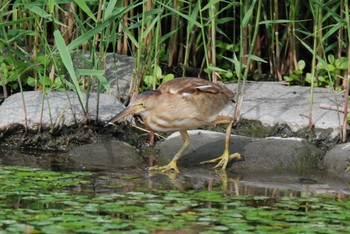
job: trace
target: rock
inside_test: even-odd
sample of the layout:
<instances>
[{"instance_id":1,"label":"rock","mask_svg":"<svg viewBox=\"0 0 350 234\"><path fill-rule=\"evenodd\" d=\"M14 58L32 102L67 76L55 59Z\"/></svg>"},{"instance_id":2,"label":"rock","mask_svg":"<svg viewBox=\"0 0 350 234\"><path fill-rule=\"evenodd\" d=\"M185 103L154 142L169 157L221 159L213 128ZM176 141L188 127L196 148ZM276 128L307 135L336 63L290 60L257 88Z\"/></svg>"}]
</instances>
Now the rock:
<instances>
[{"instance_id":1,"label":"rock","mask_svg":"<svg viewBox=\"0 0 350 234\"><path fill-rule=\"evenodd\" d=\"M278 169L289 170L299 170L318 167L323 154L321 150L306 141L299 138L265 138L259 139L232 135L230 145L231 153L239 152L243 155L245 160L232 163L231 169L237 172L251 170L259 171L260 170L274 170ZM221 155L224 148L225 134L221 133L199 130L193 130L189 132L191 144L189 148L179 161L179 167L197 167L203 161L215 158ZM180 148L183 142L178 133L174 133L158 146L160 150L159 164L164 164L168 162Z\"/></svg>"},{"instance_id":2,"label":"rock","mask_svg":"<svg viewBox=\"0 0 350 234\"><path fill-rule=\"evenodd\" d=\"M109 53L105 55L104 67L105 71L105 78L110 82L111 94L117 98L126 98L127 95L130 88L135 61L134 57L117 54ZM85 53L83 59L81 51L72 54L74 67L75 69L79 69L83 68L86 69L90 69L94 66L91 62L90 55L89 51Z\"/></svg>"},{"instance_id":3,"label":"rock","mask_svg":"<svg viewBox=\"0 0 350 234\"><path fill-rule=\"evenodd\" d=\"M350 178L350 171L345 170L350 166L350 143L343 143L345 144L341 144L337 145L327 152L324 157L323 161L323 165L327 171L328 171L340 177L346 178Z\"/></svg>"},{"instance_id":4,"label":"rock","mask_svg":"<svg viewBox=\"0 0 350 234\"><path fill-rule=\"evenodd\" d=\"M135 62L135 58L130 56L119 55L115 55L115 60L113 55L109 55L106 59L106 78L110 80L111 91L114 96L120 98L118 97L126 98L131 85L133 71Z\"/></svg>"},{"instance_id":5,"label":"rock","mask_svg":"<svg viewBox=\"0 0 350 234\"><path fill-rule=\"evenodd\" d=\"M75 148L68 153L68 158L71 163L72 161L73 168L77 170L91 170L112 171L120 169L128 168L132 167L133 168L144 166L143 159L139 153L130 145L126 143L118 141L108 141L106 142L89 144L78 147Z\"/></svg>"},{"instance_id":6,"label":"rock","mask_svg":"<svg viewBox=\"0 0 350 234\"><path fill-rule=\"evenodd\" d=\"M319 167L322 158L324 154L323 151L307 141L300 138L291 138L269 137L252 141L246 144L242 153L245 157L245 161L234 163L231 168L235 171L252 170L256 171L261 170L279 169L280 170L296 170L315 169Z\"/></svg>"},{"instance_id":7,"label":"rock","mask_svg":"<svg viewBox=\"0 0 350 234\"><path fill-rule=\"evenodd\" d=\"M299 136L302 135L300 132L305 130L308 126L309 120L308 116L310 103L310 87L294 86L289 86L283 85L277 82L252 82L247 84L241 112L241 120L248 120L259 121L265 126L271 127L288 125L292 132ZM314 138L322 140L334 140L339 136L342 123L339 117L342 113L320 108L320 104L326 104L336 106L343 106L341 92L337 92L333 90L325 88L314 88L314 99L312 115L313 130ZM223 115L232 114L232 106L222 111ZM237 84L229 84L228 87L232 90L236 90Z\"/></svg>"},{"instance_id":8,"label":"rock","mask_svg":"<svg viewBox=\"0 0 350 234\"><path fill-rule=\"evenodd\" d=\"M47 94L39 91L29 91L27 92L23 92L24 102L22 98L22 94L18 93L8 97L0 107L0 131L8 129L12 125L18 124L26 126L30 129L37 129L41 122L43 129L56 127L59 126L72 126L72 125L84 123L86 119L77 95L73 92L69 92L65 93L52 91ZM99 121L103 122L108 120L124 109L124 106L111 95L107 94L100 94L99 101L99 108L98 117ZM95 93L90 94L88 106L89 112L88 118L91 120L96 120L97 94ZM83 106L86 103L84 94Z\"/></svg>"}]
</instances>

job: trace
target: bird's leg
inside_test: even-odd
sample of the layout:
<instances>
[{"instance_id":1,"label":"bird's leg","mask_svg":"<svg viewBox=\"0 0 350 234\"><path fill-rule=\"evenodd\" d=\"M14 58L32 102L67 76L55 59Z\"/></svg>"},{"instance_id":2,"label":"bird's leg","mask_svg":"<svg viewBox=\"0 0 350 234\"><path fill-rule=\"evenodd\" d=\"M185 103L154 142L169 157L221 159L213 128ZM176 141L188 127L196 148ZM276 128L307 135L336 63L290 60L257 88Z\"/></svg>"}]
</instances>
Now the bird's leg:
<instances>
[{"instance_id":1,"label":"bird's leg","mask_svg":"<svg viewBox=\"0 0 350 234\"><path fill-rule=\"evenodd\" d=\"M152 131L150 131L149 134L149 144L150 146L154 146L154 140L155 142L154 136L155 138L155 133Z\"/></svg>"},{"instance_id":2,"label":"bird's leg","mask_svg":"<svg viewBox=\"0 0 350 234\"><path fill-rule=\"evenodd\" d=\"M218 116L218 118L212 123L224 123L225 121L228 122L229 120L229 124L226 130L225 148L223 153L220 157L210 160L205 161L200 164L209 163L214 163L218 162L216 166L213 167L215 168L219 168L220 166L222 170L225 170L229 161L232 159L237 158L235 159L240 159L243 157L238 153L230 154L230 148L229 150L231 132L233 123L233 119L229 117L225 118L224 116Z\"/></svg>"},{"instance_id":3,"label":"bird's leg","mask_svg":"<svg viewBox=\"0 0 350 234\"><path fill-rule=\"evenodd\" d=\"M189 144L190 143L188 134L186 130L181 130L179 131L184 142L182 147L180 149L168 164L164 166L154 166L149 168L149 170L159 170L163 173L164 173L173 169L176 173L180 173L180 172L177 167L177 162L184 153L187 148L188 148Z\"/></svg>"}]
</instances>

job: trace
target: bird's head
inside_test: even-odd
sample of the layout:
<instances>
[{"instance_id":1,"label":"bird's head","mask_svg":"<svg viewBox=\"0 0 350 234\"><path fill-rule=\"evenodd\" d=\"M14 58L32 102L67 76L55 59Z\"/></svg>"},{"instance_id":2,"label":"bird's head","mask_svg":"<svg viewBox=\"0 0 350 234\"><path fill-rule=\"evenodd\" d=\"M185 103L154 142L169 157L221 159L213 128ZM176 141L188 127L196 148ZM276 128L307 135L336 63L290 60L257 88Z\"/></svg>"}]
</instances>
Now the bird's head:
<instances>
[{"instance_id":1,"label":"bird's head","mask_svg":"<svg viewBox=\"0 0 350 234\"><path fill-rule=\"evenodd\" d=\"M127 108L108 121L109 124L113 124L113 123L123 119L128 116L131 115L137 115L137 114L141 115L145 114L155 106L156 106L158 102L158 98L157 97L162 93L158 90L149 90L142 93L141 93L135 98L131 101Z\"/></svg>"}]
</instances>

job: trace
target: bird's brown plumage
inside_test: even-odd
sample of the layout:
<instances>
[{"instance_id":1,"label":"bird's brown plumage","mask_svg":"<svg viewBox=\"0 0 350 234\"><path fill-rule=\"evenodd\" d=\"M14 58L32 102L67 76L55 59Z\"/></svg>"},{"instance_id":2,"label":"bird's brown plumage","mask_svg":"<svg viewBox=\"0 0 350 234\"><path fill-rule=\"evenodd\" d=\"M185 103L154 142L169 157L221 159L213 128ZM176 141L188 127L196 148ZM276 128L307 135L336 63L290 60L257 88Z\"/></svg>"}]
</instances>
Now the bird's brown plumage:
<instances>
[{"instance_id":1,"label":"bird's brown plumage","mask_svg":"<svg viewBox=\"0 0 350 234\"><path fill-rule=\"evenodd\" d=\"M184 145L175 156L170 164L163 168L165 170L174 169L178 172L176 165L176 161L180 158L188 146L189 142L188 134L186 130L190 129L194 129L204 125L208 125L220 123L229 123L232 127L232 117L222 116L217 115L228 103L234 97L234 93L222 84L210 82L202 79L194 78L177 78L163 84L156 90L147 91L140 94L133 100L125 110L113 118L110 122L115 122L123 118L128 115L137 114L141 116L145 125L149 130L157 132L169 132L180 131L182 137L184 141ZM221 163L223 168L227 165L227 158L225 163ZM228 146L225 146L225 152L228 153ZM228 132L226 137L229 138Z\"/></svg>"},{"instance_id":2,"label":"bird's brown plumage","mask_svg":"<svg viewBox=\"0 0 350 234\"><path fill-rule=\"evenodd\" d=\"M222 84L214 83L201 79L193 78L178 78L162 84L156 91L146 91L146 93L142 93L133 100L129 106L137 105L139 103L143 103L145 107L145 110L138 113L142 118L146 126L151 130L158 132L169 132L181 130L194 129L204 125L212 124L212 122L216 116L228 103L232 99L234 95L232 91Z\"/></svg>"}]
</instances>

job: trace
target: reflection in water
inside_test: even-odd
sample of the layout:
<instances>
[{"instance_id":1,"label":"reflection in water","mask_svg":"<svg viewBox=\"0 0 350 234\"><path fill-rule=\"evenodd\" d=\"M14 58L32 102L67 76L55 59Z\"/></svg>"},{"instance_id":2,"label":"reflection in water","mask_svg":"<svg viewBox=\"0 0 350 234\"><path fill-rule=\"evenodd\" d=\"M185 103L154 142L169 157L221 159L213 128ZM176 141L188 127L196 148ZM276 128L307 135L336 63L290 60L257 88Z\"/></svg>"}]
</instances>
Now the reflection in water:
<instances>
[{"instance_id":1,"label":"reflection in water","mask_svg":"<svg viewBox=\"0 0 350 234\"><path fill-rule=\"evenodd\" d=\"M222 190L226 196L262 196L274 198L283 197L309 197L317 195L328 194L336 195L339 200L343 200L345 196L349 194L348 183L332 176L322 171L310 171L306 173L301 173L284 171L256 172L247 172L243 174L238 174L228 171L215 170L209 167L200 166L191 168L183 168L180 175L171 172L167 174L160 174L156 171L148 172L146 163L144 168L132 168L120 169L113 171L102 171L94 172L91 184L75 188L75 192L93 194L105 194L117 192L123 192L153 190L178 190L182 192L190 190L201 191L205 191ZM69 163L65 155L51 152L21 152L17 150L0 149L0 165L9 166L26 166L45 169L46 170L61 171L74 170Z\"/></svg>"}]
</instances>

